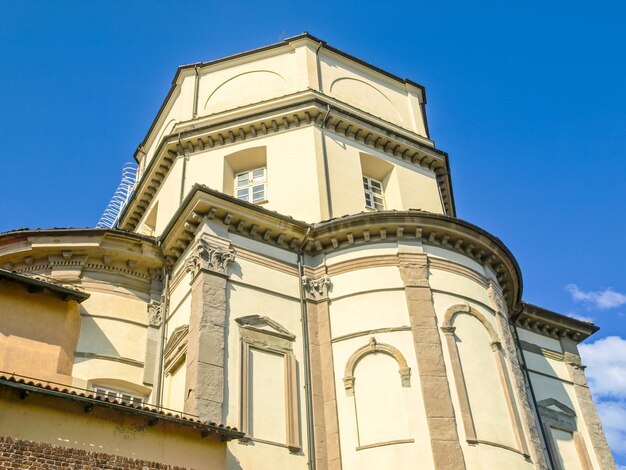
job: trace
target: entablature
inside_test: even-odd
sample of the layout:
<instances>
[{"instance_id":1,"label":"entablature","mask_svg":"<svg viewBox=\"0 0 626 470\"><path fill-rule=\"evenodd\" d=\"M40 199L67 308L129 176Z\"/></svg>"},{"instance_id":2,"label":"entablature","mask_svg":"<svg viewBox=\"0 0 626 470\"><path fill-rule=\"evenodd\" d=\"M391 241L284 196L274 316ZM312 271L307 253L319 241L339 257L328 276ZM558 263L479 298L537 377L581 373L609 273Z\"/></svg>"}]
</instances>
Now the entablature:
<instances>
[{"instance_id":1,"label":"entablature","mask_svg":"<svg viewBox=\"0 0 626 470\"><path fill-rule=\"evenodd\" d=\"M433 147L430 141L349 105L315 91L309 90L288 96L179 124L174 133L164 137L155 154L145 169L132 197L120 218L119 227L125 230L136 230L178 155L189 155L309 125L323 128L399 160L435 173L446 214L456 216L447 154Z\"/></svg>"},{"instance_id":2,"label":"entablature","mask_svg":"<svg viewBox=\"0 0 626 470\"><path fill-rule=\"evenodd\" d=\"M411 241L442 247L462 254L489 268L495 275L505 297L509 311L519 302L522 286L521 272L514 257L501 241L476 226L452 217L414 210L369 212L333 219L315 224L308 224L262 208L200 185L195 185L162 236L162 248L167 264L172 267L179 261L195 238L198 230L204 220L223 225L230 232L293 252L300 252L313 256L355 246L384 242Z\"/></svg>"},{"instance_id":3,"label":"entablature","mask_svg":"<svg viewBox=\"0 0 626 470\"><path fill-rule=\"evenodd\" d=\"M514 321L516 326L548 337L557 338L566 337L578 343L581 342L599 330L599 327L590 322L579 320L524 302L522 302Z\"/></svg>"}]
</instances>

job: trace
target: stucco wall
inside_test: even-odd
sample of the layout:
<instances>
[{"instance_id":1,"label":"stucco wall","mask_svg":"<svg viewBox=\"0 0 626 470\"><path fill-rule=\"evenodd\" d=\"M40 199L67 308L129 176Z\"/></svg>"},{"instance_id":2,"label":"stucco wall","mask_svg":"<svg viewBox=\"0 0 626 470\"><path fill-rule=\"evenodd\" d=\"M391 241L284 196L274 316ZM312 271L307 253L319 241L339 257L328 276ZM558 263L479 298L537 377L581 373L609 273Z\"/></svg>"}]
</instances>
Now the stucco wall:
<instances>
[{"instance_id":1,"label":"stucco wall","mask_svg":"<svg viewBox=\"0 0 626 470\"><path fill-rule=\"evenodd\" d=\"M177 429L161 421L153 426L148 426L147 418L136 417L96 406L90 413L85 413L82 405L64 400L31 394L27 400L21 400L15 391L3 389L0 393L3 414L0 423L0 435L22 440L54 445L60 447L120 456L182 467L199 469L210 468L225 468L226 445L212 438L202 438L198 430Z\"/></svg>"},{"instance_id":2,"label":"stucco wall","mask_svg":"<svg viewBox=\"0 0 626 470\"><path fill-rule=\"evenodd\" d=\"M20 284L2 282L0 286L0 370L10 373L22 374L40 379L68 384L71 380L73 355L78 341L80 325L79 305L75 300L64 301L53 295L45 293L29 293L26 287Z\"/></svg>"}]
</instances>

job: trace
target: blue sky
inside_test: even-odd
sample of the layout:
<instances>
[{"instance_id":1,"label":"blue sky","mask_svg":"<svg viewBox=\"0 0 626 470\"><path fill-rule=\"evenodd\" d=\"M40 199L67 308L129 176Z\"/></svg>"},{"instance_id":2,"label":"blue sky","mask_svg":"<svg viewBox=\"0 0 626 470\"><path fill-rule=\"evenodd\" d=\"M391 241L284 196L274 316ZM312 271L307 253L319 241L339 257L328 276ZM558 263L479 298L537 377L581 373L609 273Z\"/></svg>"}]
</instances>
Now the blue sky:
<instances>
[{"instance_id":1,"label":"blue sky","mask_svg":"<svg viewBox=\"0 0 626 470\"><path fill-rule=\"evenodd\" d=\"M611 374L626 376L626 250L623 241L626 230L626 32L626 6L620 2L527 2L507 3L467 2L299 2L264 4L257 2L34 2L5 2L0 20L0 98L3 162L0 178L0 232L20 227L94 226L118 183L123 162L130 161L167 92L178 65L208 60L268 44L307 31L343 50L397 74L427 86L429 126L438 147L449 152L458 214L501 238L517 257L524 274L524 300L561 312L592 319L602 328L583 350L592 384ZM626 466L626 424L607 424L608 417L622 412L626 423L626 380L608 388L594 385L596 399L608 409L603 417L619 462ZM611 351L623 350L623 355L601 353Z\"/></svg>"}]
</instances>

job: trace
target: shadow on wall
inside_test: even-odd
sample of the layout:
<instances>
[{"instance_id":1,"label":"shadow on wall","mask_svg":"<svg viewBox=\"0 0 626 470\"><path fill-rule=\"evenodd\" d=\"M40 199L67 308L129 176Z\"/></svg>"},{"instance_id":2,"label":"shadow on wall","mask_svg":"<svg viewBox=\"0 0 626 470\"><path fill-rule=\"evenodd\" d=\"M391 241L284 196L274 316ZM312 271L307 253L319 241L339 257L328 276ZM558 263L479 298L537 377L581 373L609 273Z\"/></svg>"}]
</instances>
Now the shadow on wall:
<instances>
[{"instance_id":1,"label":"shadow on wall","mask_svg":"<svg viewBox=\"0 0 626 470\"><path fill-rule=\"evenodd\" d=\"M104 331L99 326L94 318L89 316L89 314L82 305L80 310L81 320L81 329L78 346L77 347L77 352L86 352L113 356L118 357L120 354L111 342Z\"/></svg>"},{"instance_id":2,"label":"shadow on wall","mask_svg":"<svg viewBox=\"0 0 626 470\"><path fill-rule=\"evenodd\" d=\"M239 460L232 453L230 449L227 449L226 467L230 470L243 470L243 467L241 465Z\"/></svg>"}]
</instances>

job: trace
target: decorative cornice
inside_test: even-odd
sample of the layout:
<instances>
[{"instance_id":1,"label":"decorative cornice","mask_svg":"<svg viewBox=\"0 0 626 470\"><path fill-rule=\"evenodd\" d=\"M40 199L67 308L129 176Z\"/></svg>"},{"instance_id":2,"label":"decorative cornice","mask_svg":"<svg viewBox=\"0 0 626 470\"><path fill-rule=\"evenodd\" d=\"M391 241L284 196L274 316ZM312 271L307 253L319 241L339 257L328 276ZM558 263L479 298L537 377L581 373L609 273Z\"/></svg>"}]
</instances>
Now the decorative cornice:
<instances>
[{"instance_id":1,"label":"decorative cornice","mask_svg":"<svg viewBox=\"0 0 626 470\"><path fill-rule=\"evenodd\" d=\"M304 276L302 278L302 284L304 288L305 296L307 300L316 302L321 301L328 300L328 293L331 282L330 277L326 274L316 278Z\"/></svg>"},{"instance_id":2,"label":"decorative cornice","mask_svg":"<svg viewBox=\"0 0 626 470\"><path fill-rule=\"evenodd\" d=\"M566 337L577 343L581 342L600 329L592 323L579 320L559 314L555 312L523 302L521 305L521 311L515 319L515 325L521 328L538 333L542 335L558 339L562 337Z\"/></svg>"},{"instance_id":3,"label":"decorative cornice","mask_svg":"<svg viewBox=\"0 0 626 470\"><path fill-rule=\"evenodd\" d=\"M185 270L191 273L193 280L200 271L205 271L226 276L229 264L234 260L234 250L228 249L215 245L208 238L201 237L197 241L192 253L187 259L185 263Z\"/></svg>"},{"instance_id":4,"label":"decorative cornice","mask_svg":"<svg viewBox=\"0 0 626 470\"><path fill-rule=\"evenodd\" d=\"M189 122L186 128L164 137L143 175L130 201L120 219L120 227L129 230L135 230L169 172L177 156L188 155L277 133L308 125L322 126L328 130L397 159L435 173L447 215L455 216L455 212L447 158L447 154L436 149L420 136L316 91L308 90L268 101L247 106L243 111L238 111L239 116L235 119L225 111L222 118L213 117L203 126L206 117Z\"/></svg>"},{"instance_id":5,"label":"decorative cornice","mask_svg":"<svg viewBox=\"0 0 626 470\"><path fill-rule=\"evenodd\" d=\"M513 306L520 301L522 279L518 264L512 254L500 240L477 226L453 217L416 210L366 212L337 218L315 224L308 224L237 199L201 185L195 185L162 235L162 249L168 265L174 266L192 241L195 230L205 219L215 224L223 224L230 232L293 252L303 249L306 254L314 256L356 246L378 243L394 243L399 241L418 242L459 253L473 260L495 275L510 312Z\"/></svg>"}]
</instances>

